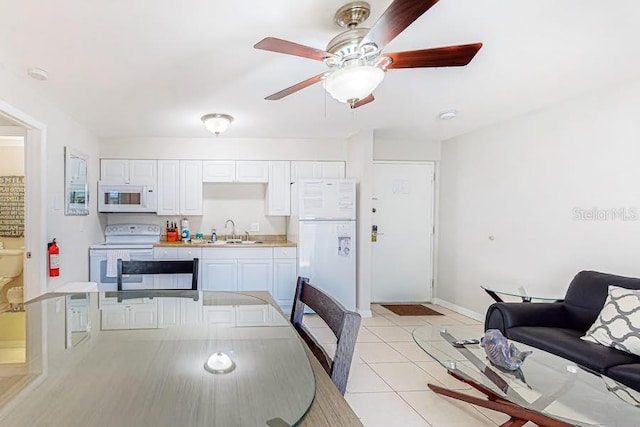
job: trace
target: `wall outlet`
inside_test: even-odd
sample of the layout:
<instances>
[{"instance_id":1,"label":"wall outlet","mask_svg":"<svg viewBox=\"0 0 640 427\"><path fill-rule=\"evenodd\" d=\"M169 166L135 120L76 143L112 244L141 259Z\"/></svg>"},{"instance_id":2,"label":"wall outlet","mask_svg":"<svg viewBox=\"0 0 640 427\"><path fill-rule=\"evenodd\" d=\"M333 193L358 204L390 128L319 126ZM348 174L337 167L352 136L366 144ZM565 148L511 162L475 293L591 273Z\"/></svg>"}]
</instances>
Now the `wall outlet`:
<instances>
[{"instance_id":1,"label":"wall outlet","mask_svg":"<svg viewBox=\"0 0 640 427\"><path fill-rule=\"evenodd\" d=\"M250 231L253 232L259 232L260 230L260 228L259 223L255 222L250 224Z\"/></svg>"}]
</instances>

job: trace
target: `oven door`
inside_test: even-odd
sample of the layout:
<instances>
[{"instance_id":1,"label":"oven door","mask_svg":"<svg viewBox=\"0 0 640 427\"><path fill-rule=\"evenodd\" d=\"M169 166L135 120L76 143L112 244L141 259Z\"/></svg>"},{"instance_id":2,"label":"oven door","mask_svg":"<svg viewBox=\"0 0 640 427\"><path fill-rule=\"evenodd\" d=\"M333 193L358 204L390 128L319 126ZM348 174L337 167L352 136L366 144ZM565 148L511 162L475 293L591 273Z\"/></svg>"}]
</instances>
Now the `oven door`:
<instances>
[{"instance_id":1,"label":"oven door","mask_svg":"<svg viewBox=\"0 0 640 427\"><path fill-rule=\"evenodd\" d=\"M107 254L108 248L100 249L90 249L90 281L98 283L98 291L117 291L117 277L113 277L107 276ZM151 275L127 275L123 277L123 290L154 289L154 277ZM153 249L129 249L130 260L153 260Z\"/></svg>"}]
</instances>

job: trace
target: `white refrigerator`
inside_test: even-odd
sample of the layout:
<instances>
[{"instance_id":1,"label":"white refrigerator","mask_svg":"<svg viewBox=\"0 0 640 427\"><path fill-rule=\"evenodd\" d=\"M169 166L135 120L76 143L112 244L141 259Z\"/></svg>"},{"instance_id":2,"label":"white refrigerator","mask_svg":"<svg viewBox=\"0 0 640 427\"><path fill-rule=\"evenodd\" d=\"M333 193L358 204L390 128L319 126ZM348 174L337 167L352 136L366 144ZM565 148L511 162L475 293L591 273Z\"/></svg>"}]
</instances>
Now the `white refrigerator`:
<instances>
[{"instance_id":1,"label":"white refrigerator","mask_svg":"<svg viewBox=\"0 0 640 427\"><path fill-rule=\"evenodd\" d=\"M342 179L321 179L319 180L302 180L298 181L298 217L292 217L290 226L292 237L298 244L298 275L308 277L311 283L333 297L349 310L356 310L356 185L354 180Z\"/></svg>"}]
</instances>

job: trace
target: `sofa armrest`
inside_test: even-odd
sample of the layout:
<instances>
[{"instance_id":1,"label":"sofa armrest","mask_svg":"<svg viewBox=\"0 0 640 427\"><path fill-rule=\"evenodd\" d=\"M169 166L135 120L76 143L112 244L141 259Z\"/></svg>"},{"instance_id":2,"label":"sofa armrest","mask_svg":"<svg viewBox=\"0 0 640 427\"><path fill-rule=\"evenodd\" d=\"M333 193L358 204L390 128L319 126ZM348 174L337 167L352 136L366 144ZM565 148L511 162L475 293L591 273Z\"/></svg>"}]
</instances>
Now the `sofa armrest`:
<instances>
[{"instance_id":1,"label":"sofa armrest","mask_svg":"<svg viewBox=\"0 0 640 427\"><path fill-rule=\"evenodd\" d=\"M564 327L568 324L566 317L566 312L564 308L564 304L560 302L550 303L508 303L502 302L493 304L488 308L485 320L485 330L490 329L499 329L506 337L506 330L512 327L523 326Z\"/></svg>"}]
</instances>

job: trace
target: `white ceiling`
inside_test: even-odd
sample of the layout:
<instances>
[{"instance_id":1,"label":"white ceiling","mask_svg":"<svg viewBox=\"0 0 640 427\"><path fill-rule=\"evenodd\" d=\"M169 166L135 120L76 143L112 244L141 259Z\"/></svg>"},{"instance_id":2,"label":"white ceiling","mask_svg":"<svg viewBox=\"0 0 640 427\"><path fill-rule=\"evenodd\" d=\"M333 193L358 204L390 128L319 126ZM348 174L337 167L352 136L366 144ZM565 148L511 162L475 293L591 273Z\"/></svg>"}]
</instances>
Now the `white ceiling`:
<instances>
[{"instance_id":1,"label":"white ceiling","mask_svg":"<svg viewBox=\"0 0 640 427\"><path fill-rule=\"evenodd\" d=\"M297 57L257 50L251 46L268 35L323 49L331 38L342 30L333 24L333 13L347 0L249 0L245 2L212 0L172 0L98 1L76 0L0 0L0 63L97 134L104 137L154 136L175 137L209 137L199 118L210 112L229 113L237 118L224 137L345 137L363 129L410 132L425 138L446 139L587 91L639 76L640 4L637 0L607 2L600 0L441 0L387 46L387 52L478 42L485 44L473 61L465 67L389 71L375 94L377 101L353 111L329 98L318 84L278 101L264 101L264 97L325 70L324 63ZM34 81L25 75L28 67L41 67L49 72L49 81ZM372 10L369 27L391 2L388 0L369 0ZM444 122L435 118L439 112L452 109L461 111L457 119Z\"/></svg>"}]
</instances>

